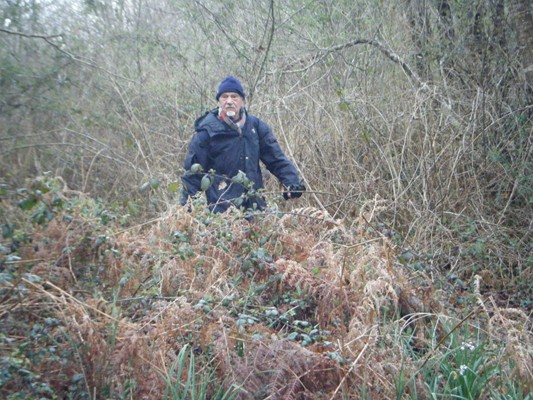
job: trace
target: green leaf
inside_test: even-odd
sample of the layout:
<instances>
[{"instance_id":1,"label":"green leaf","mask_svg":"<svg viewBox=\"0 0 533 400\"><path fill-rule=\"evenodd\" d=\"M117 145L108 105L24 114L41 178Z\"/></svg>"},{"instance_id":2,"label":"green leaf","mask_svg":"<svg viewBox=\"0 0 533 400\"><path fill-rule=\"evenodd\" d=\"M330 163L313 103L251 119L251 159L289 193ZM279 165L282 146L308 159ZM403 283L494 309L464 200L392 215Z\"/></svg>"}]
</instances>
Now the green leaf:
<instances>
[{"instance_id":1,"label":"green leaf","mask_svg":"<svg viewBox=\"0 0 533 400\"><path fill-rule=\"evenodd\" d=\"M176 192L179 188L179 183L176 182L176 183L171 184L168 188L168 192L171 193L172 193Z\"/></svg>"},{"instance_id":2,"label":"green leaf","mask_svg":"<svg viewBox=\"0 0 533 400\"><path fill-rule=\"evenodd\" d=\"M33 283L37 283L41 282L42 278L39 276L34 274L26 273L24 274L24 278L28 280L28 281Z\"/></svg>"},{"instance_id":3,"label":"green leaf","mask_svg":"<svg viewBox=\"0 0 533 400\"><path fill-rule=\"evenodd\" d=\"M243 203L244 199L245 198L240 197L232 199L233 204L237 207L240 207Z\"/></svg>"},{"instance_id":4,"label":"green leaf","mask_svg":"<svg viewBox=\"0 0 533 400\"><path fill-rule=\"evenodd\" d=\"M2 225L2 235L4 239L6 239L12 237L14 230L15 229L13 224L11 223L7 223Z\"/></svg>"},{"instance_id":5,"label":"green leaf","mask_svg":"<svg viewBox=\"0 0 533 400\"><path fill-rule=\"evenodd\" d=\"M8 195L9 187L8 185L4 184L0 184L0 198L2 197L6 197Z\"/></svg>"},{"instance_id":6,"label":"green leaf","mask_svg":"<svg viewBox=\"0 0 533 400\"><path fill-rule=\"evenodd\" d=\"M9 255L6 260L6 264L13 263L15 263L22 260L21 258L15 255Z\"/></svg>"},{"instance_id":7,"label":"green leaf","mask_svg":"<svg viewBox=\"0 0 533 400\"><path fill-rule=\"evenodd\" d=\"M298 332L294 332L290 333L287 337L287 339L293 341L291 340L296 340L298 336Z\"/></svg>"},{"instance_id":8,"label":"green leaf","mask_svg":"<svg viewBox=\"0 0 533 400\"><path fill-rule=\"evenodd\" d=\"M248 180L245 173L243 171L239 170L237 174L231 178L232 182L239 184L244 184L248 182Z\"/></svg>"},{"instance_id":9,"label":"green leaf","mask_svg":"<svg viewBox=\"0 0 533 400\"><path fill-rule=\"evenodd\" d=\"M136 215L138 211L138 207L136 203L133 201L128 201L127 204L127 208L129 213Z\"/></svg>"},{"instance_id":10,"label":"green leaf","mask_svg":"<svg viewBox=\"0 0 533 400\"><path fill-rule=\"evenodd\" d=\"M260 259L264 259L266 254L264 249L262 248L257 248L257 250L255 252L256 258Z\"/></svg>"},{"instance_id":11,"label":"green leaf","mask_svg":"<svg viewBox=\"0 0 533 400\"><path fill-rule=\"evenodd\" d=\"M159 187L160 183L160 181L159 180L154 178L155 179L151 179L150 184L151 188L153 189L157 189Z\"/></svg>"},{"instance_id":12,"label":"green leaf","mask_svg":"<svg viewBox=\"0 0 533 400\"><path fill-rule=\"evenodd\" d=\"M19 207L24 210L29 210L31 209L37 204L38 200L36 197L32 196L25 199L21 200L18 204Z\"/></svg>"},{"instance_id":13,"label":"green leaf","mask_svg":"<svg viewBox=\"0 0 533 400\"><path fill-rule=\"evenodd\" d=\"M206 191L207 191L212 184L212 180L210 176L208 175L204 175L201 181L201 190L205 192Z\"/></svg>"},{"instance_id":14,"label":"green leaf","mask_svg":"<svg viewBox=\"0 0 533 400\"><path fill-rule=\"evenodd\" d=\"M313 343L314 341L311 337L306 334L303 334L302 332L301 337L304 343L301 343L305 346Z\"/></svg>"},{"instance_id":15,"label":"green leaf","mask_svg":"<svg viewBox=\"0 0 533 400\"><path fill-rule=\"evenodd\" d=\"M194 174L201 172L203 170L203 166L202 168L201 164L196 163L192 165L190 169L190 172Z\"/></svg>"},{"instance_id":16,"label":"green leaf","mask_svg":"<svg viewBox=\"0 0 533 400\"><path fill-rule=\"evenodd\" d=\"M36 192L40 192L43 194L50 192L51 189L49 183L44 181L43 180L38 178L32 184L32 189Z\"/></svg>"},{"instance_id":17,"label":"green leaf","mask_svg":"<svg viewBox=\"0 0 533 400\"><path fill-rule=\"evenodd\" d=\"M150 186L150 182L146 182L142 184L139 188L139 192L141 192L141 193L146 191Z\"/></svg>"}]
</instances>

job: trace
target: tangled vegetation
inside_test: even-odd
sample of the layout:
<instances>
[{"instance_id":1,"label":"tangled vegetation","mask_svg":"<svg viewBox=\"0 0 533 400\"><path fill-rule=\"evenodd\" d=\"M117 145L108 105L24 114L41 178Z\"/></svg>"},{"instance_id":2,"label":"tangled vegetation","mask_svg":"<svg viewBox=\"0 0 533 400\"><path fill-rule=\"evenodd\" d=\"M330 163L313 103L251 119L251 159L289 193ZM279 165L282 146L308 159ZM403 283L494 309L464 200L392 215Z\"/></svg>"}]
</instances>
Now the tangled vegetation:
<instances>
[{"instance_id":1,"label":"tangled vegetation","mask_svg":"<svg viewBox=\"0 0 533 400\"><path fill-rule=\"evenodd\" d=\"M533 11L530 0L461 1L245 0L9 0L0 2L0 398L11 399L532 399L533 209ZM298 201L277 202L283 189L265 174L268 213L245 217L238 212L209 216L200 199L187 210L176 206L182 165L197 117L216 106L214 95L222 77L236 74L246 88L246 109L269 124L287 155L295 162L308 190Z\"/></svg>"},{"instance_id":2,"label":"tangled vegetation","mask_svg":"<svg viewBox=\"0 0 533 400\"><path fill-rule=\"evenodd\" d=\"M379 224L380 203L367 203L351 225L311 206L284 213L276 207L247 219L237 210L219 216L207 213L201 199L188 210L177 205L144 224L131 224L118 209L112 211L93 199L63 196L52 179L36 179L16 208L6 190L1 205L14 224L4 227L0 281L0 390L4 399L62 398L77 399L402 399L452 398L531 399L533 339L530 309L501 305L492 292L484 292L485 276L477 275L469 282L448 272L452 267L432 265L399 247L397 238Z\"/></svg>"}]
</instances>

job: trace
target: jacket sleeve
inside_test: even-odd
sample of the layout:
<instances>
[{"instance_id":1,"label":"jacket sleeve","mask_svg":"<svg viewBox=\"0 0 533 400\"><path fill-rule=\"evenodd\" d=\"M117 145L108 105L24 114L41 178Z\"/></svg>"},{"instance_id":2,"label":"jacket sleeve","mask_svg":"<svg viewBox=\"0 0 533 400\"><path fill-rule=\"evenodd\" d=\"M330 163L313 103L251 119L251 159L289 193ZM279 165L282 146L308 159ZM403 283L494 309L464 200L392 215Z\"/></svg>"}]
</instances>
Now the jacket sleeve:
<instances>
[{"instance_id":1,"label":"jacket sleeve","mask_svg":"<svg viewBox=\"0 0 533 400\"><path fill-rule=\"evenodd\" d=\"M183 185L182 196L180 201L181 205L185 205L189 197L193 196L201 189L201 180L204 175L210 168L209 155L209 133L205 130L198 130L191 140L183 166L185 172L181 178ZM202 167L202 171L197 173L192 173L190 170L193 164L200 164Z\"/></svg>"},{"instance_id":2,"label":"jacket sleeve","mask_svg":"<svg viewBox=\"0 0 533 400\"><path fill-rule=\"evenodd\" d=\"M302 182L295 166L286 156L280 146L277 139L272 132L269 126L264 122L259 119L258 130L260 149L260 158L270 172L285 186L298 185Z\"/></svg>"}]
</instances>

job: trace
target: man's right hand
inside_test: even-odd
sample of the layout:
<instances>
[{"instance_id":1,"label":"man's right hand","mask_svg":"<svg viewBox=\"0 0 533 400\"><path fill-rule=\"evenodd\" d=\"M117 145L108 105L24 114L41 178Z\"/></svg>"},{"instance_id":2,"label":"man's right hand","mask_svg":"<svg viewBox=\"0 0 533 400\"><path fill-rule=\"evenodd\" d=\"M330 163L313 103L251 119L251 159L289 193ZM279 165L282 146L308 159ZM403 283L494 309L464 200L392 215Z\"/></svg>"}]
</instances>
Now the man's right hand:
<instances>
[{"instance_id":1,"label":"man's right hand","mask_svg":"<svg viewBox=\"0 0 533 400\"><path fill-rule=\"evenodd\" d=\"M285 200L293 199L301 197L303 193L306 189L304 185L302 184L298 184L296 185L290 185L287 187L287 191L283 192L283 196Z\"/></svg>"}]
</instances>

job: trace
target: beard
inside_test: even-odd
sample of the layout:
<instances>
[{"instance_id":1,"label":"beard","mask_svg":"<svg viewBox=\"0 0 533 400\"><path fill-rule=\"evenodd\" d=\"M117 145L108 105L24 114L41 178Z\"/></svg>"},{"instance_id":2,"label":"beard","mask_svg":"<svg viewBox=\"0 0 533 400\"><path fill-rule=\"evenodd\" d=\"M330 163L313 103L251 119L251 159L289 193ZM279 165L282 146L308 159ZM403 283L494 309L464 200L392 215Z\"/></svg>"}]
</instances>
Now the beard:
<instances>
[{"instance_id":1,"label":"beard","mask_svg":"<svg viewBox=\"0 0 533 400\"><path fill-rule=\"evenodd\" d=\"M228 110L221 108L219 108L219 112L218 113L221 118L227 117L235 121L239 119L240 118L242 114L242 110L241 109L237 110L234 109Z\"/></svg>"}]
</instances>

